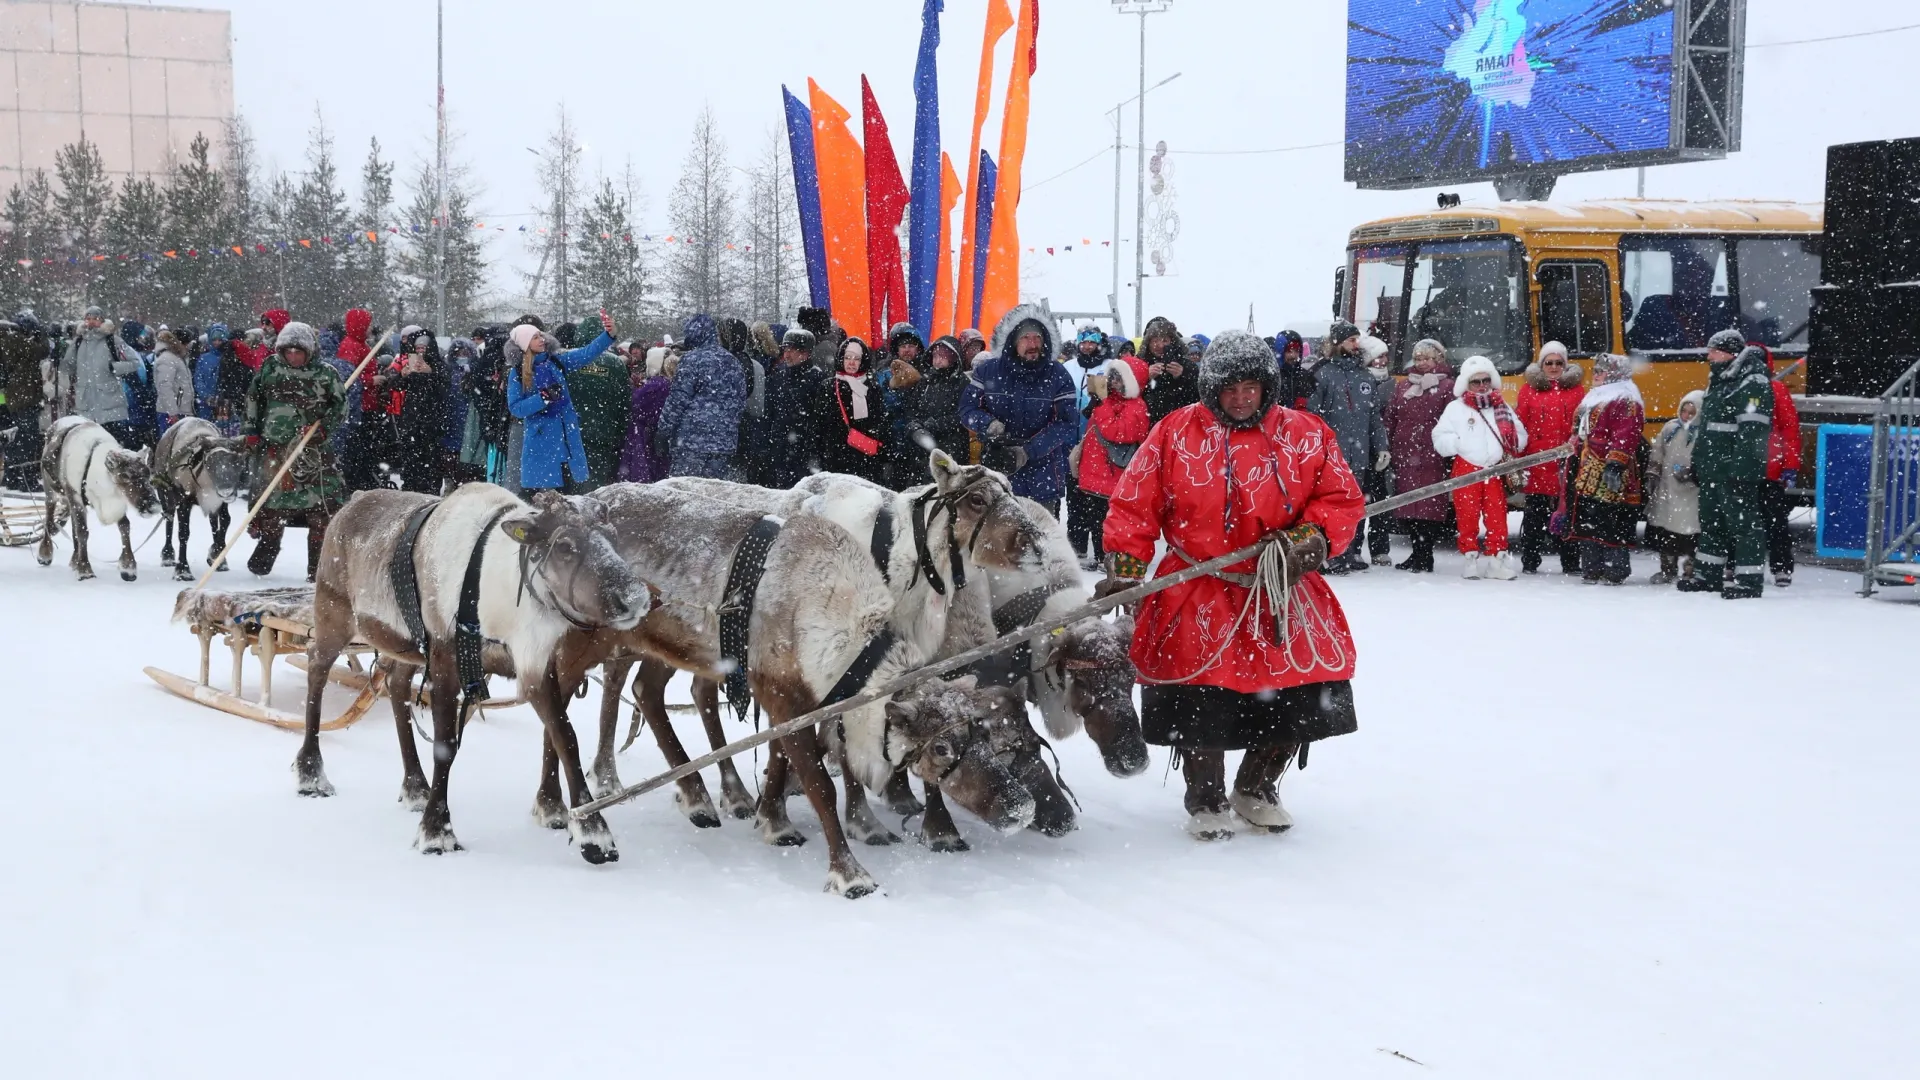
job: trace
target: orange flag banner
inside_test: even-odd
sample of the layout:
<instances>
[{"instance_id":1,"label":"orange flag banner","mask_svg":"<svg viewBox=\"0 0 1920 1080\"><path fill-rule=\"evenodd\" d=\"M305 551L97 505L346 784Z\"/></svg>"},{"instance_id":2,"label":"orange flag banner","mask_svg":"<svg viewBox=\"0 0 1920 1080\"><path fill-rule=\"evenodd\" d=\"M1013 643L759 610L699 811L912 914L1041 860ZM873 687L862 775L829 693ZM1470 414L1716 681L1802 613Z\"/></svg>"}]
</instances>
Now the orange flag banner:
<instances>
[{"instance_id":1,"label":"orange flag banner","mask_svg":"<svg viewBox=\"0 0 1920 1080\"><path fill-rule=\"evenodd\" d=\"M961 197L962 186L949 155L942 153L942 181L941 188L940 241L936 274L936 287L932 333L935 338L953 334L953 306L955 287L953 275L953 260L950 239L952 228L952 214Z\"/></svg>"},{"instance_id":2,"label":"orange flag banner","mask_svg":"<svg viewBox=\"0 0 1920 1080\"><path fill-rule=\"evenodd\" d=\"M958 281L964 284L954 290L952 326L958 330L977 326L972 302L973 290L970 286L975 279L979 171L983 128L990 109L994 53L998 43L1014 25L1014 19L1005 0L988 0L985 30L976 96L976 106L970 150L966 161L968 169L964 192L966 199L958 275Z\"/></svg>"},{"instance_id":3,"label":"orange flag banner","mask_svg":"<svg viewBox=\"0 0 1920 1080\"><path fill-rule=\"evenodd\" d=\"M990 336L999 319L1018 304L1020 253L1017 214L1022 186L1022 169L1028 134L1031 79L1037 68L1037 47L1039 0L1023 0L1004 110L1001 147L985 288L982 297L979 327Z\"/></svg>"},{"instance_id":4,"label":"orange flag banner","mask_svg":"<svg viewBox=\"0 0 1920 1080\"><path fill-rule=\"evenodd\" d=\"M865 214L865 160L862 148L847 127L852 115L809 78L809 87L828 276L835 320L852 335L867 332L872 320L869 283Z\"/></svg>"}]
</instances>

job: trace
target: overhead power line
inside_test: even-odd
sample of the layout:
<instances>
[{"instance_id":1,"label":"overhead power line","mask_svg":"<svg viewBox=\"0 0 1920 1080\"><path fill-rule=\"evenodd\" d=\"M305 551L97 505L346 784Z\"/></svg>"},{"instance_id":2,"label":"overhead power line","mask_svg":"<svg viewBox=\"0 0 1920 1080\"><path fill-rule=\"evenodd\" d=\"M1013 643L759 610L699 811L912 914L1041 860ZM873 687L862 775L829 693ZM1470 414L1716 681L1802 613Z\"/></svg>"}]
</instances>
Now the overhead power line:
<instances>
[{"instance_id":1,"label":"overhead power line","mask_svg":"<svg viewBox=\"0 0 1920 1080\"><path fill-rule=\"evenodd\" d=\"M1920 23L1814 38L1752 44L1747 46L1748 50L1800 45L1870 37L1920 29Z\"/></svg>"}]
</instances>

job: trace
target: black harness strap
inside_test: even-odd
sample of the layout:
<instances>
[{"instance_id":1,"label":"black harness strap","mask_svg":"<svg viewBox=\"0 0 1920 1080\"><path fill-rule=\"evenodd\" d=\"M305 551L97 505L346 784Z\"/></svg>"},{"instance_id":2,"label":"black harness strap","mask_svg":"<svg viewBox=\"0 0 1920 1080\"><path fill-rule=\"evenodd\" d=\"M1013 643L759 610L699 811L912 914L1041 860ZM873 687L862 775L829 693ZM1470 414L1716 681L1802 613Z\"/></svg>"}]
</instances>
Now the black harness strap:
<instances>
[{"instance_id":1,"label":"black harness strap","mask_svg":"<svg viewBox=\"0 0 1920 1080\"><path fill-rule=\"evenodd\" d=\"M1031 625L1037 618L1055 591L1049 586L1041 586L1018 595L993 612L993 621L997 634L1004 636Z\"/></svg>"},{"instance_id":2,"label":"black harness strap","mask_svg":"<svg viewBox=\"0 0 1920 1080\"><path fill-rule=\"evenodd\" d=\"M389 580L409 636L420 655L426 656L429 645L428 634L422 611L415 554L418 538L427 520L440 504L438 499L416 509L410 516L393 553L389 566Z\"/></svg>"},{"instance_id":3,"label":"black harness strap","mask_svg":"<svg viewBox=\"0 0 1920 1080\"><path fill-rule=\"evenodd\" d=\"M915 545L921 574L937 594L946 595L946 585L940 579L929 548L926 507L931 495L916 499L913 503L912 521Z\"/></svg>"},{"instance_id":4,"label":"black harness strap","mask_svg":"<svg viewBox=\"0 0 1920 1080\"><path fill-rule=\"evenodd\" d=\"M877 513L870 541L870 551L875 563L885 582L891 584L889 568L894 540L894 515L891 506L882 505Z\"/></svg>"},{"instance_id":5,"label":"black harness strap","mask_svg":"<svg viewBox=\"0 0 1920 1080\"><path fill-rule=\"evenodd\" d=\"M1012 649L993 657L984 659L973 666L973 671L984 686L1010 686L1030 673L1032 664L1032 642L1023 642ZM1034 624L1054 591L1045 585L1018 595L994 611L992 617L996 633L1002 637Z\"/></svg>"},{"instance_id":6,"label":"black harness strap","mask_svg":"<svg viewBox=\"0 0 1920 1080\"><path fill-rule=\"evenodd\" d=\"M840 679L816 708L824 708L850 699L864 689L887 654L895 644L896 639L891 627L886 627L872 637Z\"/></svg>"},{"instance_id":7,"label":"black harness strap","mask_svg":"<svg viewBox=\"0 0 1920 1080\"><path fill-rule=\"evenodd\" d=\"M84 465L79 484L80 505L83 512L89 509L88 488L88 479L95 456L98 452L102 444L96 442L90 450Z\"/></svg>"},{"instance_id":8,"label":"black harness strap","mask_svg":"<svg viewBox=\"0 0 1920 1080\"><path fill-rule=\"evenodd\" d=\"M484 550L493 531L508 513L521 507L509 504L490 516L475 540L461 587L455 622L454 644L457 674L462 688L462 698L459 716L462 726L474 705L486 699L487 692L483 658L485 640L481 633L478 610Z\"/></svg>"},{"instance_id":9,"label":"black harness strap","mask_svg":"<svg viewBox=\"0 0 1920 1080\"><path fill-rule=\"evenodd\" d=\"M782 523L774 517L761 517L749 530L735 551L719 615L720 658L726 669L723 685L730 705L740 719L746 719L752 703L748 674L749 627L759 585L764 574L767 555L782 531Z\"/></svg>"}]
</instances>

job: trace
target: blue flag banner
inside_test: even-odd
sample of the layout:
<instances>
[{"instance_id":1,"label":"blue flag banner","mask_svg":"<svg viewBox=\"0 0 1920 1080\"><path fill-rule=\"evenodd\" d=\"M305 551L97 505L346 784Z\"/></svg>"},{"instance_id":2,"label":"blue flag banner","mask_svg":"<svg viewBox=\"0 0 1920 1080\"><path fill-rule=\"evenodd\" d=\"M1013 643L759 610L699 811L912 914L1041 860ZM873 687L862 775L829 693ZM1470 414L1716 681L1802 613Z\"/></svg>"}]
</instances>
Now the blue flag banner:
<instances>
[{"instance_id":1,"label":"blue flag banner","mask_svg":"<svg viewBox=\"0 0 1920 1080\"><path fill-rule=\"evenodd\" d=\"M940 38L940 19L945 0L925 0L922 35L915 74L916 112L910 180L909 259L907 282L909 320L924 338L931 341L939 259L943 240L941 213L941 141L938 81L936 61Z\"/></svg>"},{"instance_id":2,"label":"blue flag banner","mask_svg":"<svg viewBox=\"0 0 1920 1080\"><path fill-rule=\"evenodd\" d=\"M989 152L982 149L976 198L976 250L983 252L990 250L995 197L998 169ZM977 259L974 268L974 280L971 284L973 301L972 307L977 319L986 284L988 260L982 257ZM992 333L993 327L975 327L988 335Z\"/></svg>"},{"instance_id":3,"label":"blue flag banner","mask_svg":"<svg viewBox=\"0 0 1920 1080\"><path fill-rule=\"evenodd\" d=\"M811 306L831 309L832 305L828 276L824 233L811 110L783 86L783 91L801 229L808 273Z\"/></svg>"}]
</instances>

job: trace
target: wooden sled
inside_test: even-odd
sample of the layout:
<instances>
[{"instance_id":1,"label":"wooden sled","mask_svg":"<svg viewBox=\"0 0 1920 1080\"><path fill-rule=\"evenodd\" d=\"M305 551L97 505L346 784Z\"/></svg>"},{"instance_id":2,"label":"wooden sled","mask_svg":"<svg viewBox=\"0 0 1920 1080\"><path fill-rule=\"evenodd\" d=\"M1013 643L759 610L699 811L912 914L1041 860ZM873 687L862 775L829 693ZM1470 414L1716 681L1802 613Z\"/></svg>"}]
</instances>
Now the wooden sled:
<instances>
[{"instance_id":1,"label":"wooden sled","mask_svg":"<svg viewBox=\"0 0 1920 1080\"><path fill-rule=\"evenodd\" d=\"M200 659L197 681L149 665L143 671L163 689L202 705L287 731L305 732L305 718L273 708L270 703L276 659L303 659L313 631L311 587L234 592L182 592L176 603L175 622L186 622L200 641ZM354 701L339 716L321 723L320 731L339 731L361 721L385 692L386 670L376 659L370 668L360 659L375 652L366 644L353 644L344 655L344 667L336 667L329 681L359 691ZM213 639L222 638L231 652L230 689L221 689L210 684ZM245 657L250 654L259 660L259 700L242 697Z\"/></svg>"},{"instance_id":2,"label":"wooden sled","mask_svg":"<svg viewBox=\"0 0 1920 1080\"><path fill-rule=\"evenodd\" d=\"M46 509L44 497L37 493L7 491L0 494L0 547L23 547L37 544L44 537Z\"/></svg>"}]
</instances>

